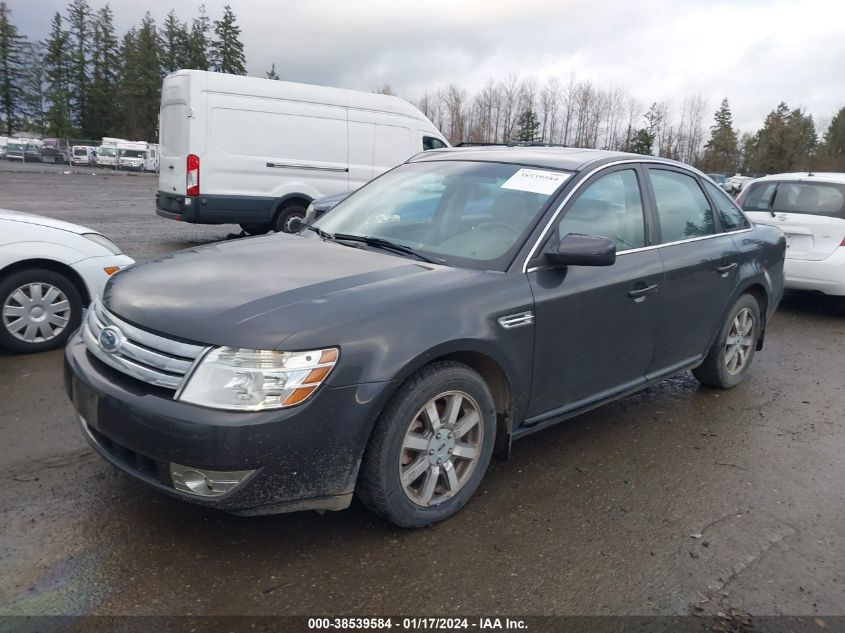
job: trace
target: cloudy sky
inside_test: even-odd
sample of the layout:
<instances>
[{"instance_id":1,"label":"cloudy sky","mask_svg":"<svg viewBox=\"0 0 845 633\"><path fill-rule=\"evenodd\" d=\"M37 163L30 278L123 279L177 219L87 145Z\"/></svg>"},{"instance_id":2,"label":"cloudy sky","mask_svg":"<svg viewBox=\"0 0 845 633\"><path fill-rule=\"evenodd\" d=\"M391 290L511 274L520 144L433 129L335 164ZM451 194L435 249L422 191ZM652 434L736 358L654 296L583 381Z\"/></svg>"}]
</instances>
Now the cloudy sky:
<instances>
[{"instance_id":1,"label":"cloudy sky","mask_svg":"<svg viewBox=\"0 0 845 633\"><path fill-rule=\"evenodd\" d=\"M730 99L737 128L754 131L780 100L805 109L825 122L845 103L845 4L840 0L744 0L722 1L672 0L229 0L240 24L250 74L262 76L274 60L283 79L368 90L386 82L402 97L414 102L427 89L454 82L473 92L490 77L500 78L512 71L542 79L553 74L565 81L572 73L601 87L622 86L644 104L667 98L679 105L684 96L700 92L714 111L724 95ZM172 7L183 21L193 17L200 0L111 0L117 27L120 32L140 21L147 8L159 22ZM47 34L52 13L65 8L67 0L6 0L22 34L41 39ZM209 0L205 3L213 20L221 15L224 2ZM88 0L97 9L103 0Z\"/></svg>"}]
</instances>

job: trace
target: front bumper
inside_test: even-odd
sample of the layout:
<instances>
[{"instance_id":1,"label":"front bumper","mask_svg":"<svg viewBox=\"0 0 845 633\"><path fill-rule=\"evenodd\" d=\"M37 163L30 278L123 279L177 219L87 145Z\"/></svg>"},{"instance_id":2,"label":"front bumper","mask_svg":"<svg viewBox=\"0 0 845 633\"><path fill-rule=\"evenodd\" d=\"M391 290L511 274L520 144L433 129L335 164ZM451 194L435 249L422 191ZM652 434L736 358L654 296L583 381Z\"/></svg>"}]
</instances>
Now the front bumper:
<instances>
[{"instance_id":1,"label":"front bumper","mask_svg":"<svg viewBox=\"0 0 845 633\"><path fill-rule=\"evenodd\" d=\"M250 413L221 411L174 401L171 392L142 383L109 368L88 354L78 332L70 339L65 352L65 385L86 438L105 459L134 477L162 491L193 502L239 514L264 514L306 509L344 509L351 500L360 461L373 424L393 388L393 383L372 383L334 388L323 385L312 400L287 410ZM219 497L204 497L175 490L170 474L170 463L216 471L256 471L240 485Z\"/></svg>"}]
</instances>

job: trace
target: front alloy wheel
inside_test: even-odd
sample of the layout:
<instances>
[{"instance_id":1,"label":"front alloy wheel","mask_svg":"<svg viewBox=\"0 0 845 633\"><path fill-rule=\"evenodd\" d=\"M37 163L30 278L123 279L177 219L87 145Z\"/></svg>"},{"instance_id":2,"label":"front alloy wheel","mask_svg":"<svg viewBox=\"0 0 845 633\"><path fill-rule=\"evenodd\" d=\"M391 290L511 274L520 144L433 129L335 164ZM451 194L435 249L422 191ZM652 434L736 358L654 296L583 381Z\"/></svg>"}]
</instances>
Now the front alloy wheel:
<instances>
[{"instance_id":1,"label":"front alloy wheel","mask_svg":"<svg viewBox=\"0 0 845 633\"><path fill-rule=\"evenodd\" d=\"M370 509L396 525L404 527L421 527L446 519L460 510L475 492L488 466L492 454L496 430L496 411L491 393L483 378L468 366L455 362L435 362L408 379L398 390L379 418L362 461L357 490L361 499Z\"/></svg>"},{"instance_id":2,"label":"front alloy wheel","mask_svg":"<svg viewBox=\"0 0 845 633\"><path fill-rule=\"evenodd\" d=\"M450 391L433 397L415 416L406 433L400 458L401 482L405 493L411 501L423 507L436 505L445 501L459 492L469 479L480 457L484 434L479 407L468 393L457 391Z\"/></svg>"}]
</instances>

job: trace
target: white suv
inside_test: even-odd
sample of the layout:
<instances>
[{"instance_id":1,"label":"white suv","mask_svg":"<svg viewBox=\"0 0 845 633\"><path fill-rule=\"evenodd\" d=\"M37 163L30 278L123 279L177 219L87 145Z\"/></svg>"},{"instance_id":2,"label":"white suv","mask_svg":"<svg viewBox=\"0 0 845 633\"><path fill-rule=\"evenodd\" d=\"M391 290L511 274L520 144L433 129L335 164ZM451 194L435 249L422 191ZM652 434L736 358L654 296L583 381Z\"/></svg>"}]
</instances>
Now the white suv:
<instances>
[{"instance_id":1,"label":"white suv","mask_svg":"<svg viewBox=\"0 0 845 633\"><path fill-rule=\"evenodd\" d=\"M756 223L777 226L783 230L787 239L785 274L785 288L819 291L831 295L845 295L845 173L812 173L802 172L767 176L755 180L744 188L738 200L748 217Z\"/></svg>"}]
</instances>

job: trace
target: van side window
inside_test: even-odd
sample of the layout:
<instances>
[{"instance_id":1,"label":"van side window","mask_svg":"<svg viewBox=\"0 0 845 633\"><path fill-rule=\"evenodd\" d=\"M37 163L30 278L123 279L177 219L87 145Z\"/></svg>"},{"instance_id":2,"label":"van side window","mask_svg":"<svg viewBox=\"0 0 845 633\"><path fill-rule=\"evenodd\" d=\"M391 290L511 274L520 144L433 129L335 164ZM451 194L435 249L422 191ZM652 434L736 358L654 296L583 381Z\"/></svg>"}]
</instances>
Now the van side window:
<instances>
[{"instance_id":1,"label":"van side window","mask_svg":"<svg viewBox=\"0 0 845 633\"><path fill-rule=\"evenodd\" d=\"M429 136L423 136L423 150L426 151L430 150L446 148L447 145L437 138Z\"/></svg>"}]
</instances>

